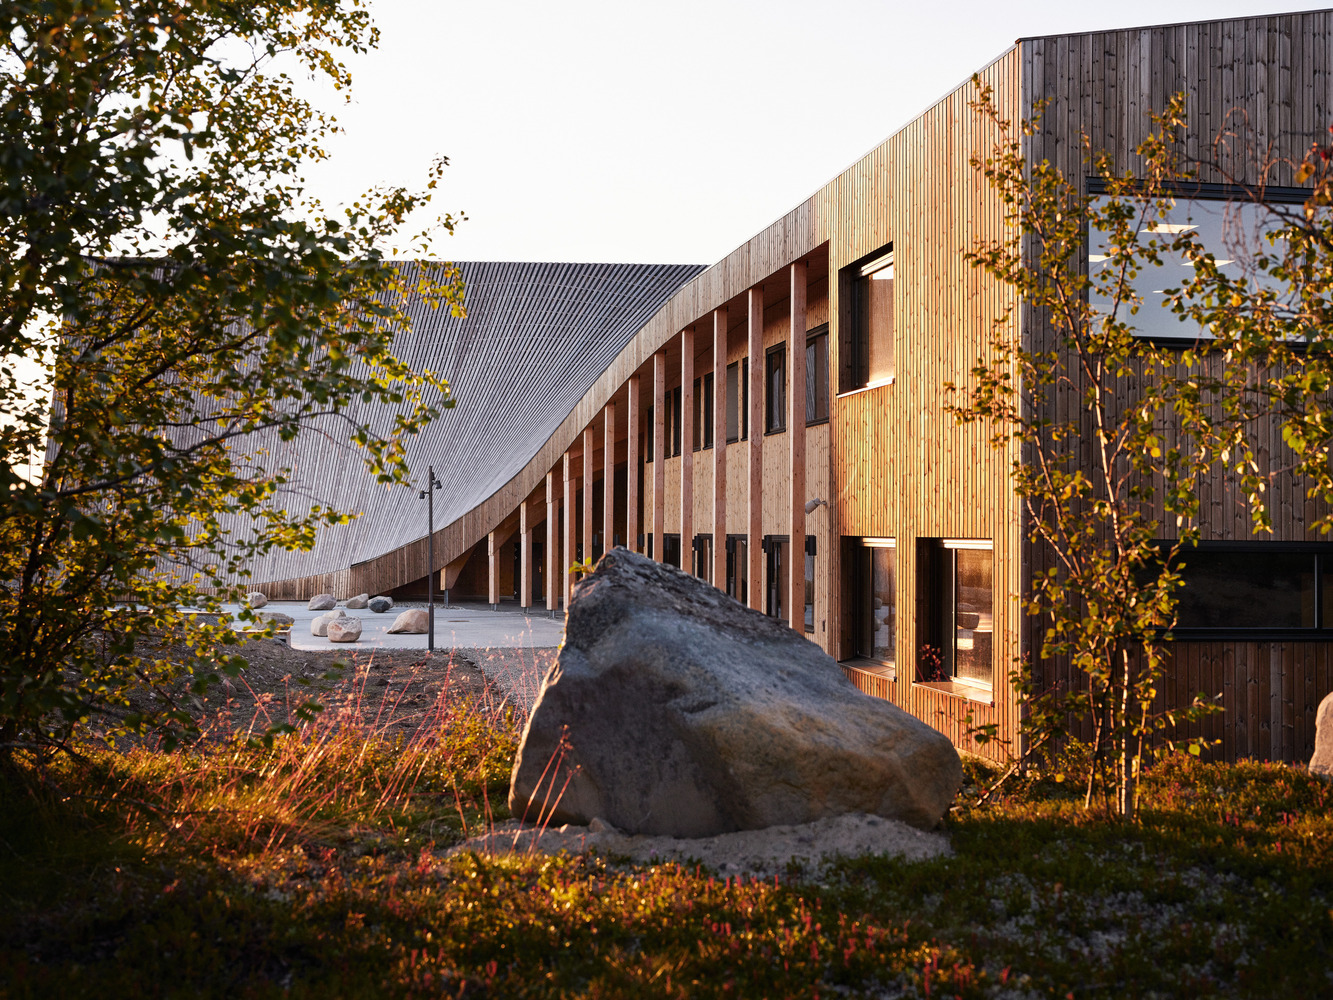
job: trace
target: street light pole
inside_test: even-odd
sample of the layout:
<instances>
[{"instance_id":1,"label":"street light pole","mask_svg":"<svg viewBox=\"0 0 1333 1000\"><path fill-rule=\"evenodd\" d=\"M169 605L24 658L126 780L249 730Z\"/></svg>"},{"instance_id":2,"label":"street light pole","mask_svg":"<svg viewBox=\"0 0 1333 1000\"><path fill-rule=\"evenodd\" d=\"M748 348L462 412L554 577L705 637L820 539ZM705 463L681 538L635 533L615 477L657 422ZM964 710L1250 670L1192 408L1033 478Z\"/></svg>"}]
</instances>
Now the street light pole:
<instances>
[{"instance_id":1,"label":"street light pole","mask_svg":"<svg viewBox=\"0 0 1333 1000\"><path fill-rule=\"evenodd\" d=\"M433 581L434 577L433 536L433 492L442 488L442 484L436 477L432 466L428 466L428 488L419 491L419 498L428 499L428 570L427 574L428 586L428 650L433 652L435 648L435 614Z\"/></svg>"}]
</instances>

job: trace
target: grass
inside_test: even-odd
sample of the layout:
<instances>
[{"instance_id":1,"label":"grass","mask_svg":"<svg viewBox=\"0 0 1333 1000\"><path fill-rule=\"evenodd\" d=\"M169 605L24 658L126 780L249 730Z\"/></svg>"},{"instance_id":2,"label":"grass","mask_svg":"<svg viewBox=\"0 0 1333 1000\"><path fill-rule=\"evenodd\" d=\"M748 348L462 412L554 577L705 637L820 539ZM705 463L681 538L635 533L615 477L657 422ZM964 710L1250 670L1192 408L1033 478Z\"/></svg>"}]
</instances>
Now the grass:
<instances>
[{"instance_id":1,"label":"grass","mask_svg":"<svg viewBox=\"0 0 1333 1000\"><path fill-rule=\"evenodd\" d=\"M1070 785L1038 776L981 807L958 806L946 821L955 855L917 864L882 858L847 859L821 874L761 880L716 878L700 866L628 866L575 857L443 855L444 847L500 818L517 735L514 716L445 692L416 736L388 739L369 708L316 722L267 746L239 740L186 752L92 750L44 765L21 759L0 779L0 993L1 997L814 997L1321 997L1333 994L1333 789L1295 768L1265 764L1213 765L1182 757L1160 761L1145 777L1143 823L1123 826L1084 814ZM984 782L985 767L972 762L968 781Z\"/></svg>"}]
</instances>

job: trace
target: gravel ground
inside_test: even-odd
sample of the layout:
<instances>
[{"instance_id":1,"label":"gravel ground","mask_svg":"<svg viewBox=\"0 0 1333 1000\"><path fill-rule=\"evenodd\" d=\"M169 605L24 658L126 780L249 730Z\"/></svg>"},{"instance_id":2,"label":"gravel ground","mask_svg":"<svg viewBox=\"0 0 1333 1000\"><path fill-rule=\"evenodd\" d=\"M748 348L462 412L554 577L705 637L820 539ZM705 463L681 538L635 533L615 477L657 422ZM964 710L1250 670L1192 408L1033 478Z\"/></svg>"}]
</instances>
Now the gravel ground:
<instances>
[{"instance_id":1,"label":"gravel ground","mask_svg":"<svg viewBox=\"0 0 1333 1000\"><path fill-rule=\"evenodd\" d=\"M851 814L804 824L730 833L707 838L685 839L662 836L629 836L596 819L591 826L566 826L545 829L512 821L497 826L493 832L466 841L447 852L474 851L493 854L547 854L592 852L612 858L627 857L638 864L659 861L700 863L722 876L744 875L764 878L791 872L793 861L803 875L818 877L828 862L837 856L896 855L916 861L951 853L950 841L943 833L925 832L896 821L863 814Z\"/></svg>"}]
</instances>

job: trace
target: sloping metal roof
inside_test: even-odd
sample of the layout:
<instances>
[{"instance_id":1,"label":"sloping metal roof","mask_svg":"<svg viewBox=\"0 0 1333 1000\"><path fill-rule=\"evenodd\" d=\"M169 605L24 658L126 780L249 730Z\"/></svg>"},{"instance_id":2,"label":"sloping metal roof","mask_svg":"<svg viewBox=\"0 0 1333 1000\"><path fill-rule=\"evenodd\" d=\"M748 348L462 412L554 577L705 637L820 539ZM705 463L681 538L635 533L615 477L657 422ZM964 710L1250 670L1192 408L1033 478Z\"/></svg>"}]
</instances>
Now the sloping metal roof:
<instances>
[{"instance_id":1,"label":"sloping metal roof","mask_svg":"<svg viewBox=\"0 0 1333 1000\"><path fill-rule=\"evenodd\" d=\"M677 288L704 269L699 265L473 262L459 264L465 284L466 319L455 319L447 307L432 312L423 302L408 305L413 327L394 342L397 355L416 368L430 368L449 380L456 403L407 446L413 479L425 484L427 466L432 464L444 487L435 494L436 529L466 514L522 470L615 357ZM279 580L336 572L387 553L426 536L426 506L415 491L376 484L340 422L327 420L288 443L270 443L275 462L294 468L292 488L282 503L293 514L316 502L362 515L348 525L323 529L311 552L275 552L250 564L252 580ZM388 431L391 414L372 410L354 415ZM417 265L404 262L405 276L410 282Z\"/></svg>"}]
</instances>

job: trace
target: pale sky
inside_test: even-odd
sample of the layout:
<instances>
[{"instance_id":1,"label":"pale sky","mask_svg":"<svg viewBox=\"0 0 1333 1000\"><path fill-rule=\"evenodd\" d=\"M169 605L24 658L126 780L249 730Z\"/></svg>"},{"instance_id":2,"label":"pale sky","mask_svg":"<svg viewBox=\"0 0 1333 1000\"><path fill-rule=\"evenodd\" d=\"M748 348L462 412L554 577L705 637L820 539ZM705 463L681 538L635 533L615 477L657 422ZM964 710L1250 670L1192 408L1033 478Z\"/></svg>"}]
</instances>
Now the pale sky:
<instances>
[{"instance_id":1,"label":"pale sky","mask_svg":"<svg viewBox=\"0 0 1333 1000\"><path fill-rule=\"evenodd\" d=\"M813 193L818 187L1004 51L1019 37L1314 9L1329 3L1132 1L1114 4L938 2L682 0L656 4L570 0L560 3L435 0L370 0L383 39L377 53L347 61L354 73L353 104L321 99L348 131L330 147L332 159L309 172L311 187L329 202L343 201L378 181L421 185L434 155L451 159L433 206L469 215L455 236L437 241L438 252L448 259L674 262L713 263Z\"/></svg>"}]
</instances>

